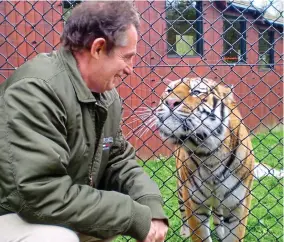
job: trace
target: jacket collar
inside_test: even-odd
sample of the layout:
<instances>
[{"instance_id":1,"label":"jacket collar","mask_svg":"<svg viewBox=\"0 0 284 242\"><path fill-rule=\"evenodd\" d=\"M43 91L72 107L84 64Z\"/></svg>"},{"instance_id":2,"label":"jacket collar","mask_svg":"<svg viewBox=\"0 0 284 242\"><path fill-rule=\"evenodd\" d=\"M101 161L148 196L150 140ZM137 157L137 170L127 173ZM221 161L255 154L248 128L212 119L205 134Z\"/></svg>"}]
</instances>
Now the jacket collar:
<instances>
[{"instance_id":1,"label":"jacket collar","mask_svg":"<svg viewBox=\"0 0 284 242\"><path fill-rule=\"evenodd\" d=\"M78 69L76 61L71 51L67 50L62 47L58 50L58 52L60 57L66 69L71 81L79 101L84 103L95 102L106 108L107 108L115 101L113 100L119 99L119 96L116 90L117 89L110 90L112 91L107 91L101 94L96 94L92 93L90 89L87 86L82 78L80 73Z\"/></svg>"},{"instance_id":2,"label":"jacket collar","mask_svg":"<svg viewBox=\"0 0 284 242\"><path fill-rule=\"evenodd\" d=\"M88 103L89 102L95 102L96 100L92 93L85 83L78 69L76 61L71 51L67 50L62 47L61 47L58 52L61 59L64 65L69 77L71 81L77 96L80 102Z\"/></svg>"}]
</instances>

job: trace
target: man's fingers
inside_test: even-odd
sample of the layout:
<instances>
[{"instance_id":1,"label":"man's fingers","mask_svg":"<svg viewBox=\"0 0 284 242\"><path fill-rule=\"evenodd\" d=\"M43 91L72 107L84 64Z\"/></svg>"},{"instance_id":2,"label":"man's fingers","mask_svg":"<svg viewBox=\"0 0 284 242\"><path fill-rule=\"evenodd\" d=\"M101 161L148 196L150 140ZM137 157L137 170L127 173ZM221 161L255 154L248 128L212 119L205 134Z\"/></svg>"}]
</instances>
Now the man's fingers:
<instances>
[{"instance_id":1,"label":"man's fingers","mask_svg":"<svg viewBox=\"0 0 284 242\"><path fill-rule=\"evenodd\" d=\"M155 241L156 242L164 242L167 234L168 228L168 226L161 220L153 220L153 224L154 224L156 230Z\"/></svg>"},{"instance_id":2,"label":"man's fingers","mask_svg":"<svg viewBox=\"0 0 284 242\"><path fill-rule=\"evenodd\" d=\"M156 229L153 223L154 222L151 222L151 226L147 236L142 242L157 242L155 241L156 235Z\"/></svg>"},{"instance_id":3,"label":"man's fingers","mask_svg":"<svg viewBox=\"0 0 284 242\"><path fill-rule=\"evenodd\" d=\"M155 242L164 242L165 240L166 235L166 231L160 231L160 232L156 234L156 238Z\"/></svg>"}]
</instances>

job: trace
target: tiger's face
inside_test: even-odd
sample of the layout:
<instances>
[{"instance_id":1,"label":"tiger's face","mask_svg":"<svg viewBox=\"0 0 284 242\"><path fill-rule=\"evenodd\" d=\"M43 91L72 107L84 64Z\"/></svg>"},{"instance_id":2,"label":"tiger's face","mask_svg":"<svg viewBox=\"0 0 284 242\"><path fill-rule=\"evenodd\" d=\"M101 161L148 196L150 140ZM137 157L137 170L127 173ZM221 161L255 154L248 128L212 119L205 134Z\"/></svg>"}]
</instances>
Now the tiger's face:
<instances>
[{"instance_id":1,"label":"tiger's face","mask_svg":"<svg viewBox=\"0 0 284 242\"><path fill-rule=\"evenodd\" d=\"M230 107L234 101L231 94L231 89L215 82L209 79L193 78L185 78L181 80L172 81L161 96L160 104L156 112L157 117L156 122L159 131L163 139L175 144L182 143L182 144L186 143L192 146L206 147L210 149L216 148L224 138L226 129L229 121Z\"/></svg>"}]
</instances>

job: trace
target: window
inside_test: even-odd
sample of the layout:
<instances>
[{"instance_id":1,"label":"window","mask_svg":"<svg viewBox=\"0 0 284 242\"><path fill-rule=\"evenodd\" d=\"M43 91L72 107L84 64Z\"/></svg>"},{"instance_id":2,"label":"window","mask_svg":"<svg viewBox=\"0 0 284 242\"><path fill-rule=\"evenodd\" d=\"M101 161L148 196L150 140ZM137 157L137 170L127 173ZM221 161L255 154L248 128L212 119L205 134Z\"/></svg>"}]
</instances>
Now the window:
<instances>
[{"instance_id":1,"label":"window","mask_svg":"<svg viewBox=\"0 0 284 242\"><path fill-rule=\"evenodd\" d=\"M72 10L72 8L74 8L77 4L81 3L81 1L70 0L64 1L63 2L63 16L62 16L65 23L66 21L71 14Z\"/></svg>"},{"instance_id":2,"label":"window","mask_svg":"<svg viewBox=\"0 0 284 242\"><path fill-rule=\"evenodd\" d=\"M190 56L203 55L202 25L202 18L201 14L202 10L202 1L170 0L166 0L166 10L167 32L168 54L170 56Z\"/></svg>"},{"instance_id":3,"label":"window","mask_svg":"<svg viewBox=\"0 0 284 242\"><path fill-rule=\"evenodd\" d=\"M244 18L236 18L229 16L224 16L223 39L224 39L223 60L227 62L228 63L232 63L245 62L246 60L246 22Z\"/></svg>"},{"instance_id":4,"label":"window","mask_svg":"<svg viewBox=\"0 0 284 242\"><path fill-rule=\"evenodd\" d=\"M271 64L272 66L274 63L274 50L273 46L274 38L274 31L260 30L259 37L259 60L258 64L260 64L259 67L260 70L266 70L271 68Z\"/></svg>"}]
</instances>

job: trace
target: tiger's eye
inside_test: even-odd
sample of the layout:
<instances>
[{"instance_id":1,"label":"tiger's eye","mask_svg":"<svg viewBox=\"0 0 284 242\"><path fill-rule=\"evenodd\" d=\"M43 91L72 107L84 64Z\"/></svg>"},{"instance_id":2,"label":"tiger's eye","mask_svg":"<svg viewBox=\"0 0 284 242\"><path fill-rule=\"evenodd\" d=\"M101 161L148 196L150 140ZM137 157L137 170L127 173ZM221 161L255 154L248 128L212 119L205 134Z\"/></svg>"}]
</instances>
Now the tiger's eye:
<instances>
[{"instance_id":1,"label":"tiger's eye","mask_svg":"<svg viewBox=\"0 0 284 242\"><path fill-rule=\"evenodd\" d=\"M198 95L202 93L198 90L194 90L192 91L191 91L190 95Z\"/></svg>"}]
</instances>

